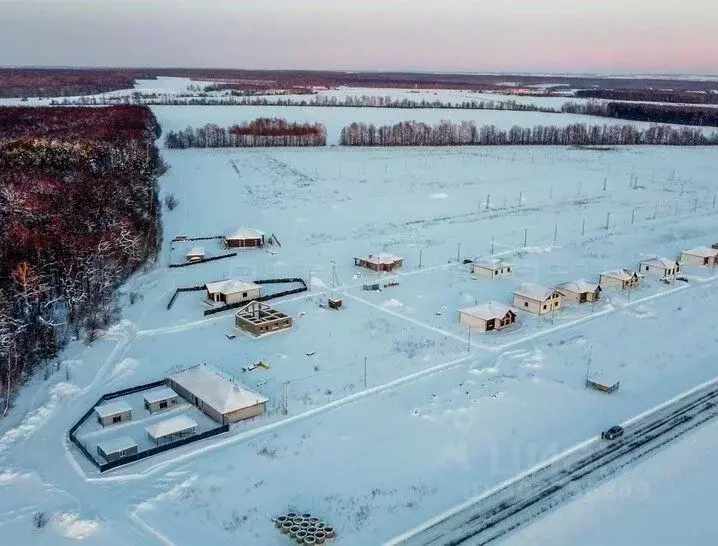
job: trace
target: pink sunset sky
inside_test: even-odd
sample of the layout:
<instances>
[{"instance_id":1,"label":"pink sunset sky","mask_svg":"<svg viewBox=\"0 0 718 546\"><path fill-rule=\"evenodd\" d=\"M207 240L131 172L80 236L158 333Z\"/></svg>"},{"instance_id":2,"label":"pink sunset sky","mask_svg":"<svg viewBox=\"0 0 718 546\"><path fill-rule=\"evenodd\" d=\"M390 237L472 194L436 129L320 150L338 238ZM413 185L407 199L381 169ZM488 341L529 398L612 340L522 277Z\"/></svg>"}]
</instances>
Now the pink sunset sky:
<instances>
[{"instance_id":1,"label":"pink sunset sky","mask_svg":"<svg viewBox=\"0 0 718 546\"><path fill-rule=\"evenodd\" d=\"M718 0L325 0L0 0L0 65L175 66L252 68L463 71L603 72L618 73L654 72L718 74Z\"/></svg>"}]
</instances>

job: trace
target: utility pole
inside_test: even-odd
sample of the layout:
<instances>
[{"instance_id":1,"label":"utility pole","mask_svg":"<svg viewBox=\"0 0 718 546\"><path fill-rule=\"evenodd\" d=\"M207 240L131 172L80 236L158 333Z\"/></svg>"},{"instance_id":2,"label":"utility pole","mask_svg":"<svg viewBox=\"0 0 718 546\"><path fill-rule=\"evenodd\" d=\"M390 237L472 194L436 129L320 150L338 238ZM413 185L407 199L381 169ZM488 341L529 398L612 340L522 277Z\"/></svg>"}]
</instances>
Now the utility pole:
<instances>
[{"instance_id":1,"label":"utility pole","mask_svg":"<svg viewBox=\"0 0 718 546\"><path fill-rule=\"evenodd\" d=\"M528 247L527 246L527 228L525 228L524 231L524 248Z\"/></svg>"},{"instance_id":2,"label":"utility pole","mask_svg":"<svg viewBox=\"0 0 718 546\"><path fill-rule=\"evenodd\" d=\"M583 237L585 234L586 219L583 219L582 224L582 229L581 236Z\"/></svg>"},{"instance_id":3,"label":"utility pole","mask_svg":"<svg viewBox=\"0 0 718 546\"><path fill-rule=\"evenodd\" d=\"M365 355L364 360L364 377L363 375L364 386L366 389L367 385L367 358Z\"/></svg>"},{"instance_id":4,"label":"utility pole","mask_svg":"<svg viewBox=\"0 0 718 546\"><path fill-rule=\"evenodd\" d=\"M606 191L607 189L607 177L605 177L604 180L603 187L603 191Z\"/></svg>"},{"instance_id":5,"label":"utility pole","mask_svg":"<svg viewBox=\"0 0 718 546\"><path fill-rule=\"evenodd\" d=\"M693 213L694 212L698 211L697 210L698 203L698 199L696 198L694 201Z\"/></svg>"},{"instance_id":6,"label":"utility pole","mask_svg":"<svg viewBox=\"0 0 718 546\"><path fill-rule=\"evenodd\" d=\"M457 262L460 262L460 243L461 242L457 243Z\"/></svg>"},{"instance_id":7,"label":"utility pole","mask_svg":"<svg viewBox=\"0 0 718 546\"><path fill-rule=\"evenodd\" d=\"M487 194L486 201L486 205L485 207L487 211L489 209L490 201L490 194Z\"/></svg>"},{"instance_id":8,"label":"utility pole","mask_svg":"<svg viewBox=\"0 0 718 546\"><path fill-rule=\"evenodd\" d=\"M422 267L422 261L423 249L424 248L420 249L419 260L419 269L423 268Z\"/></svg>"},{"instance_id":9,"label":"utility pole","mask_svg":"<svg viewBox=\"0 0 718 546\"><path fill-rule=\"evenodd\" d=\"M289 382L285 381L282 385L281 408L282 413L285 415L288 413L288 388Z\"/></svg>"},{"instance_id":10,"label":"utility pole","mask_svg":"<svg viewBox=\"0 0 718 546\"><path fill-rule=\"evenodd\" d=\"M633 208L632 211L631 221L631 225L635 224L634 223L635 217L635 208Z\"/></svg>"},{"instance_id":11,"label":"utility pole","mask_svg":"<svg viewBox=\"0 0 718 546\"><path fill-rule=\"evenodd\" d=\"M558 242L557 241L557 239L558 227L557 222L555 223L554 238L554 243Z\"/></svg>"},{"instance_id":12,"label":"utility pole","mask_svg":"<svg viewBox=\"0 0 718 546\"><path fill-rule=\"evenodd\" d=\"M657 217L658 204L656 203L654 208L654 212L653 219L655 220Z\"/></svg>"},{"instance_id":13,"label":"utility pole","mask_svg":"<svg viewBox=\"0 0 718 546\"><path fill-rule=\"evenodd\" d=\"M605 229L608 231L610 228L610 217L611 213L609 212L607 212L606 224Z\"/></svg>"},{"instance_id":14,"label":"utility pole","mask_svg":"<svg viewBox=\"0 0 718 546\"><path fill-rule=\"evenodd\" d=\"M492 236L491 241L491 255L493 255L494 254L495 240L494 236Z\"/></svg>"},{"instance_id":15,"label":"utility pole","mask_svg":"<svg viewBox=\"0 0 718 546\"><path fill-rule=\"evenodd\" d=\"M716 194L714 194L713 199L713 201L712 208L715 209L716 203Z\"/></svg>"},{"instance_id":16,"label":"utility pole","mask_svg":"<svg viewBox=\"0 0 718 546\"><path fill-rule=\"evenodd\" d=\"M589 376L590 372L590 368L592 352L592 346L589 346L589 350L587 362L586 372L586 376L585 389L588 385Z\"/></svg>"},{"instance_id":17,"label":"utility pole","mask_svg":"<svg viewBox=\"0 0 718 546\"><path fill-rule=\"evenodd\" d=\"M471 329L470 327L466 330L468 330L468 337L467 348L467 352L470 352L471 350Z\"/></svg>"},{"instance_id":18,"label":"utility pole","mask_svg":"<svg viewBox=\"0 0 718 546\"><path fill-rule=\"evenodd\" d=\"M521 207L522 203L523 193L524 192L520 191L519 196L518 202L518 206Z\"/></svg>"}]
</instances>

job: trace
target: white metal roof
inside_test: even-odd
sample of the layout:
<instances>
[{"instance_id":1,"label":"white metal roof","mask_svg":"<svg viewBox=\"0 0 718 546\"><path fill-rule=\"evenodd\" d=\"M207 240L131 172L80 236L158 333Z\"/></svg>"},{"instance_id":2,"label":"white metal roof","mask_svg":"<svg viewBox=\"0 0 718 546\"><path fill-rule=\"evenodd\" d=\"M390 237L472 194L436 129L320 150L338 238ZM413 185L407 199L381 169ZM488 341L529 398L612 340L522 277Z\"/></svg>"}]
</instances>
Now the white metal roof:
<instances>
[{"instance_id":1,"label":"white metal roof","mask_svg":"<svg viewBox=\"0 0 718 546\"><path fill-rule=\"evenodd\" d=\"M170 376L171 379L220 413L225 414L268 401L265 396L251 391L235 383L229 378L220 373L215 367L204 365L198 365Z\"/></svg>"},{"instance_id":2,"label":"white metal roof","mask_svg":"<svg viewBox=\"0 0 718 546\"><path fill-rule=\"evenodd\" d=\"M155 439L186 431L197 427L197 423L186 415L183 414L160 421L149 426L145 429L150 436Z\"/></svg>"},{"instance_id":3,"label":"white metal roof","mask_svg":"<svg viewBox=\"0 0 718 546\"><path fill-rule=\"evenodd\" d=\"M233 278L207 283L205 286L210 293L216 293L229 294L243 292L261 288L261 286L251 282Z\"/></svg>"},{"instance_id":4,"label":"white metal roof","mask_svg":"<svg viewBox=\"0 0 718 546\"><path fill-rule=\"evenodd\" d=\"M144 400L150 404L169 399L173 398L179 395L172 389L168 387L162 387L146 392L143 396Z\"/></svg>"},{"instance_id":5,"label":"white metal roof","mask_svg":"<svg viewBox=\"0 0 718 546\"><path fill-rule=\"evenodd\" d=\"M603 276L609 277L624 281L628 281L632 279L636 274L636 273L630 270L623 268L614 270L601 273L602 277Z\"/></svg>"},{"instance_id":6,"label":"white metal roof","mask_svg":"<svg viewBox=\"0 0 718 546\"><path fill-rule=\"evenodd\" d=\"M676 260L663 257L656 257L649 259L640 261L640 264L646 264L650 266L664 268L674 268L679 264Z\"/></svg>"},{"instance_id":7,"label":"white metal roof","mask_svg":"<svg viewBox=\"0 0 718 546\"><path fill-rule=\"evenodd\" d=\"M714 249L705 247L696 248L683 251L682 254L696 256L705 258L718 256L718 249Z\"/></svg>"},{"instance_id":8,"label":"white metal roof","mask_svg":"<svg viewBox=\"0 0 718 546\"><path fill-rule=\"evenodd\" d=\"M499 318L504 318L512 309L509 307L497 302L492 301L484 304L468 308L460 309L459 312L485 320L489 320Z\"/></svg>"},{"instance_id":9,"label":"white metal roof","mask_svg":"<svg viewBox=\"0 0 718 546\"><path fill-rule=\"evenodd\" d=\"M112 454L121 451L137 447L137 443L130 436L123 436L117 438L109 439L102 442L98 443L98 447L106 454Z\"/></svg>"},{"instance_id":10,"label":"white metal roof","mask_svg":"<svg viewBox=\"0 0 718 546\"><path fill-rule=\"evenodd\" d=\"M514 291L514 294L538 301L546 301L556 292L555 290L538 285L529 283L523 283L518 289Z\"/></svg>"},{"instance_id":11,"label":"white metal roof","mask_svg":"<svg viewBox=\"0 0 718 546\"><path fill-rule=\"evenodd\" d=\"M600 289L600 285L597 283L588 281L584 279L580 279L578 280L572 281L561 284L556 287L558 291L564 290L573 292L577 293L594 292L599 289Z\"/></svg>"},{"instance_id":12,"label":"white metal roof","mask_svg":"<svg viewBox=\"0 0 718 546\"><path fill-rule=\"evenodd\" d=\"M204 247L200 246L196 246L192 248L187 252L186 257L198 256L202 257L205 255L205 251Z\"/></svg>"},{"instance_id":13,"label":"white metal roof","mask_svg":"<svg viewBox=\"0 0 718 546\"><path fill-rule=\"evenodd\" d=\"M265 234L257 229L242 226L236 229L232 232L225 238L228 240L259 239Z\"/></svg>"},{"instance_id":14,"label":"white metal roof","mask_svg":"<svg viewBox=\"0 0 718 546\"><path fill-rule=\"evenodd\" d=\"M384 253L372 254L360 259L368 262L376 264L391 264L404 259L401 257L390 253L386 253L382 252Z\"/></svg>"},{"instance_id":15,"label":"white metal roof","mask_svg":"<svg viewBox=\"0 0 718 546\"><path fill-rule=\"evenodd\" d=\"M95 411L99 417L103 418L115 415L126 412L131 411L131 407L128 403L123 400L113 400L95 407Z\"/></svg>"}]
</instances>

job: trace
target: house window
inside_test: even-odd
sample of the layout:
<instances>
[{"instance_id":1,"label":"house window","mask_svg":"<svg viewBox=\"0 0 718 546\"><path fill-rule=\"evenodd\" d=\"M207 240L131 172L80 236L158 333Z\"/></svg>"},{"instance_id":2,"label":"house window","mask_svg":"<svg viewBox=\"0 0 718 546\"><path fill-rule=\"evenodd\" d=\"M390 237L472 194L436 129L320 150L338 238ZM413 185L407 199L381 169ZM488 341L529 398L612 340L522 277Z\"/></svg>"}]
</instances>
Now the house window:
<instances>
[{"instance_id":1,"label":"house window","mask_svg":"<svg viewBox=\"0 0 718 546\"><path fill-rule=\"evenodd\" d=\"M511 272L511 268L509 266L506 270L506 272Z\"/></svg>"},{"instance_id":2,"label":"house window","mask_svg":"<svg viewBox=\"0 0 718 546\"><path fill-rule=\"evenodd\" d=\"M543 310L546 310L547 309L547 305L545 303L543 306Z\"/></svg>"},{"instance_id":3,"label":"house window","mask_svg":"<svg viewBox=\"0 0 718 546\"><path fill-rule=\"evenodd\" d=\"M649 271L649 266L645 266L645 271Z\"/></svg>"},{"instance_id":4,"label":"house window","mask_svg":"<svg viewBox=\"0 0 718 546\"><path fill-rule=\"evenodd\" d=\"M159 402L159 407L160 409L164 409L168 407L168 402L165 400Z\"/></svg>"},{"instance_id":5,"label":"house window","mask_svg":"<svg viewBox=\"0 0 718 546\"><path fill-rule=\"evenodd\" d=\"M247 292L243 292L243 297L247 298L245 297L247 297Z\"/></svg>"},{"instance_id":6,"label":"house window","mask_svg":"<svg viewBox=\"0 0 718 546\"><path fill-rule=\"evenodd\" d=\"M495 270L494 272L494 276L497 276L499 273L499 271Z\"/></svg>"},{"instance_id":7,"label":"house window","mask_svg":"<svg viewBox=\"0 0 718 546\"><path fill-rule=\"evenodd\" d=\"M122 421L122 416L120 415L115 415L114 417L113 415L112 422L113 424L118 423Z\"/></svg>"},{"instance_id":8,"label":"house window","mask_svg":"<svg viewBox=\"0 0 718 546\"><path fill-rule=\"evenodd\" d=\"M177 401L177 400L178 399L174 398L170 400L170 404L172 405L176 405Z\"/></svg>"},{"instance_id":9,"label":"house window","mask_svg":"<svg viewBox=\"0 0 718 546\"><path fill-rule=\"evenodd\" d=\"M529 306L528 302L524 302L524 307L529 307Z\"/></svg>"}]
</instances>

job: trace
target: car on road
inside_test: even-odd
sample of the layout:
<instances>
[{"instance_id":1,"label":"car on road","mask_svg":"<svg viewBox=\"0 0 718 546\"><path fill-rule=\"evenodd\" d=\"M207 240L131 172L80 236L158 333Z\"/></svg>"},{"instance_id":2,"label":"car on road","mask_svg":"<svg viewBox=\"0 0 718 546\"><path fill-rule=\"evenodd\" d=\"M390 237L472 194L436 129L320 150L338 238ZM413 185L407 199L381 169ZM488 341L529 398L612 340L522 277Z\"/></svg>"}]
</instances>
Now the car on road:
<instances>
[{"instance_id":1,"label":"car on road","mask_svg":"<svg viewBox=\"0 0 718 546\"><path fill-rule=\"evenodd\" d=\"M618 438L624 434L624 430L620 425L616 425L601 433L602 439L612 440Z\"/></svg>"}]
</instances>

